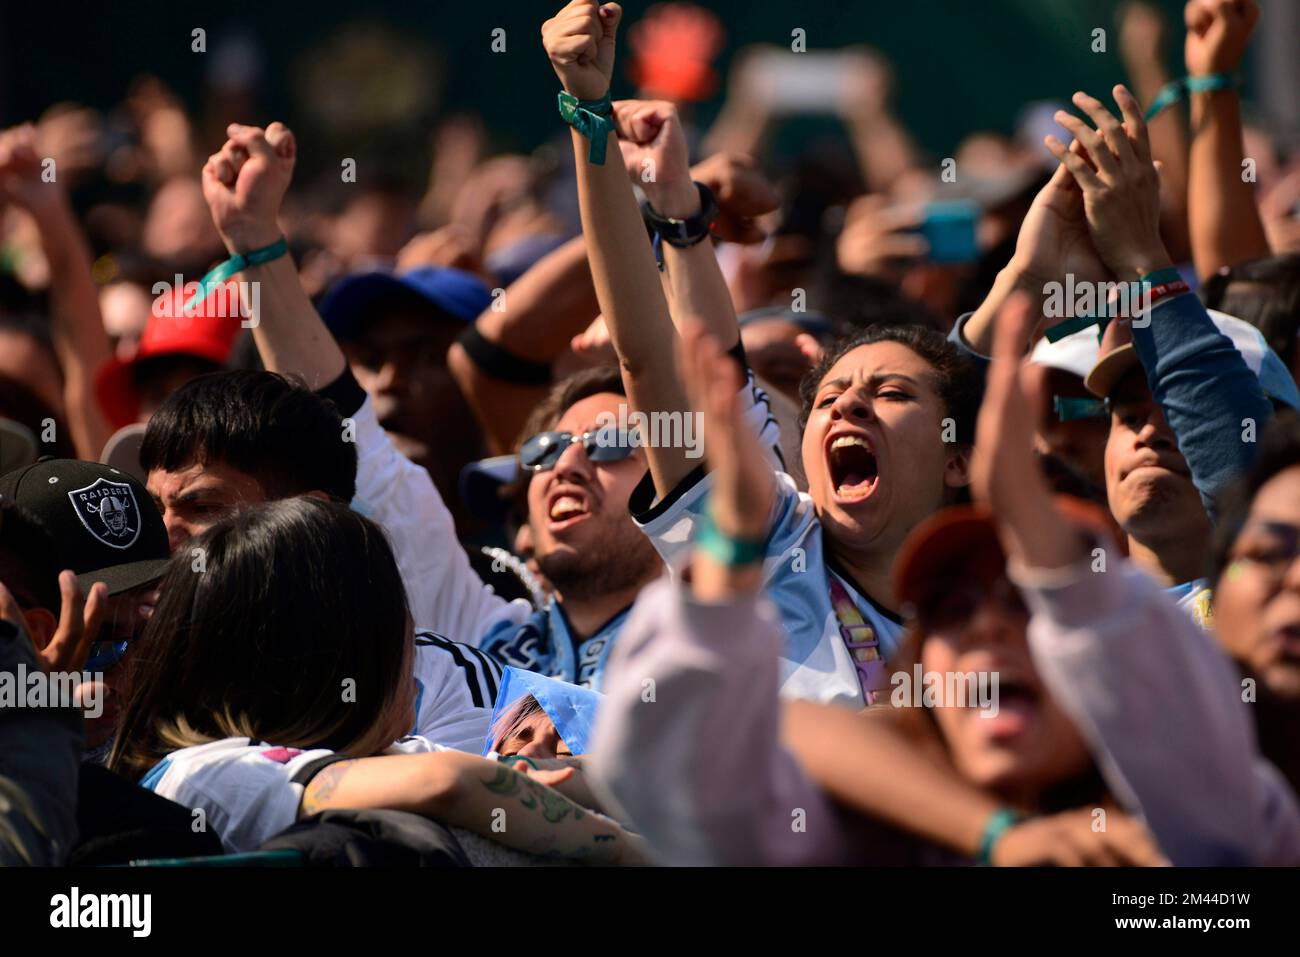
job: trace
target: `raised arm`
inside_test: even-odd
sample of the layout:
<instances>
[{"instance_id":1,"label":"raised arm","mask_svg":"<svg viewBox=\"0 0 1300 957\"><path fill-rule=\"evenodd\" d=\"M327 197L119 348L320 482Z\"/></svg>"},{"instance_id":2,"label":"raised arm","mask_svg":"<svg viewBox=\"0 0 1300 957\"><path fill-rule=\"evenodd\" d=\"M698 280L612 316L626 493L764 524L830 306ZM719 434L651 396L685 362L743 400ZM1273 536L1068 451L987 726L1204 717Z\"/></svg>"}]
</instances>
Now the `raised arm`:
<instances>
[{"instance_id":1,"label":"raised arm","mask_svg":"<svg viewBox=\"0 0 1300 957\"><path fill-rule=\"evenodd\" d=\"M544 397L549 387L545 369L569 348L572 338L586 329L599 310L588 264L585 239L580 235L549 253L504 290L504 308L490 307L475 320L476 334L488 343L487 350L499 365L480 361L482 346L472 351L461 341L454 343L448 351L448 366L484 430L493 454L510 453L533 407ZM539 373L534 376L520 375L516 368L521 362L533 367L522 371Z\"/></svg>"},{"instance_id":2,"label":"raised arm","mask_svg":"<svg viewBox=\"0 0 1300 957\"><path fill-rule=\"evenodd\" d=\"M1213 517L1217 495L1249 464L1254 452L1254 444L1238 440L1247 419L1260 427L1272 417L1272 408L1257 379L1229 338L1220 333L1198 299L1189 293L1162 298L1148 314L1126 321L1151 390L1175 434L1208 514ZM1073 101L1095 122L1096 129L1063 111L1056 115L1086 149L1089 162L1051 137L1047 145L1065 162L1083 191L1086 213L1094 244L1117 277L1128 284L1153 274L1161 283L1177 277L1159 234L1158 184L1144 123L1137 102L1122 85L1112 91L1124 117L1122 125L1098 99L1077 92Z\"/></svg>"},{"instance_id":3,"label":"raised arm","mask_svg":"<svg viewBox=\"0 0 1300 957\"><path fill-rule=\"evenodd\" d=\"M576 162L580 210L596 294L621 364L630 405L637 411L685 416L690 411L676 374L672 344L676 337L640 212L610 134L601 134L605 142L594 144L575 129L572 134ZM583 101L599 101L608 94L614 59L615 36L622 11L617 3L599 5L593 0L573 0L543 26L543 43L566 92ZM647 448L648 465L657 493L665 495L696 466L683 448ZM589 161L589 147L607 150L605 162L598 164Z\"/></svg>"},{"instance_id":4,"label":"raised arm","mask_svg":"<svg viewBox=\"0 0 1300 957\"><path fill-rule=\"evenodd\" d=\"M222 150L210 157L202 172L204 193L221 236L232 255L267 247L282 238L277 219L283 198L292 178L296 157L296 142L290 130L278 121L265 129L231 123L227 128L228 139ZM303 290L293 260L287 255L244 271L242 279L259 284L261 315L254 317L253 336L266 369L301 376L313 390L321 388L340 376L346 367L344 356Z\"/></svg>"},{"instance_id":5,"label":"raised arm","mask_svg":"<svg viewBox=\"0 0 1300 957\"><path fill-rule=\"evenodd\" d=\"M490 626L503 616L523 618L526 603L511 607L479 579L456 540L453 520L426 471L399 454L380 426L368 398L357 398L354 406L339 410L356 428L339 439L356 441L358 456L357 496L389 535L408 594L415 625L473 645L480 641ZM272 123L267 129L231 124L225 146L209 159L203 170L203 190L216 225L232 255L270 246L281 237L276 218L293 173L296 150L293 134L281 123ZM242 280L256 284L261 309L253 316L255 343L268 370L299 376L317 391L349 375L344 356L304 291L292 259L286 255L240 273ZM348 394L364 396L354 382Z\"/></svg>"},{"instance_id":6,"label":"raised arm","mask_svg":"<svg viewBox=\"0 0 1300 957\"><path fill-rule=\"evenodd\" d=\"M89 248L74 216L56 167L54 181L46 181L37 148L35 127L27 125L0 133L0 202L9 201L33 217L50 270L50 296L53 342L64 377L64 406L72 441L81 459L97 460L111 431L94 395L94 379L99 369L111 356L111 346L103 325Z\"/></svg>"},{"instance_id":7,"label":"raised arm","mask_svg":"<svg viewBox=\"0 0 1300 957\"><path fill-rule=\"evenodd\" d=\"M1182 263L1190 257L1187 211L1188 195L1188 134L1181 109L1165 109L1149 123L1152 158L1161 164L1162 228L1166 243L1174 259ZM1139 101L1150 105L1171 79L1165 66L1163 57L1168 21L1160 9L1142 0L1130 0L1117 12L1120 55Z\"/></svg>"},{"instance_id":8,"label":"raised arm","mask_svg":"<svg viewBox=\"0 0 1300 957\"><path fill-rule=\"evenodd\" d=\"M973 314L955 327L950 337L969 354L983 362L991 355L995 332L995 318L1008 299L1017 291L1029 295L1041 317L1048 282L1064 282L1066 274L1073 275L1076 284L1104 282L1115 278L1094 247L1088 228L1082 192L1063 163L1036 197L1021 226L1012 259L999 273L989 294Z\"/></svg>"},{"instance_id":9,"label":"raised arm","mask_svg":"<svg viewBox=\"0 0 1300 957\"><path fill-rule=\"evenodd\" d=\"M1022 344L1034 322L1026 300L1015 299L1000 319L998 341L979 418L972 484L974 495L995 514L1009 569L1033 611L1028 636L1036 664L1052 692L1084 736L1121 804L1132 814L1141 815L1172 863L1183 865L1248 865L1294 863L1300 859L1300 811L1276 774L1264 766L1226 659L1210 638L1149 579L1119 560L1107 571L1097 572L1088 540L1055 513L1048 485L1034 463L1032 402L1021 364Z\"/></svg>"},{"instance_id":10,"label":"raised arm","mask_svg":"<svg viewBox=\"0 0 1300 957\"><path fill-rule=\"evenodd\" d=\"M1270 250L1256 203L1253 186L1243 171L1243 145L1239 95L1234 88L1191 93L1191 135L1189 189L1189 218L1193 260L1198 275L1205 279L1222 268L1269 255ZM1237 71L1260 13L1254 0L1190 0L1185 9L1187 32L1185 55L1188 74L1194 78Z\"/></svg>"}]
</instances>

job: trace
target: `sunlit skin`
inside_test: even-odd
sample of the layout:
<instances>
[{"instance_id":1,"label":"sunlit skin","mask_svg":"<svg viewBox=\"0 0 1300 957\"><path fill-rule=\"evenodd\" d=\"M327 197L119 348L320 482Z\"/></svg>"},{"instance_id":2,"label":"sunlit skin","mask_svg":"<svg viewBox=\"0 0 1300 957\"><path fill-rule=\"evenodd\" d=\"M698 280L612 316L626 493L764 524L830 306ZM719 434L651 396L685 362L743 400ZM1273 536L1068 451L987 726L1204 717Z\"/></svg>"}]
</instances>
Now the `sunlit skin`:
<instances>
[{"instance_id":1,"label":"sunlit skin","mask_svg":"<svg viewBox=\"0 0 1300 957\"><path fill-rule=\"evenodd\" d=\"M878 600L893 605L887 572L904 539L921 520L947 503L955 490L969 483L967 455L963 449L943 442L945 407L936 387L932 366L909 348L896 342L879 342L853 349L834 365L820 383L802 440L802 458L812 499L832 550L843 563L869 580L858 580ZM842 436L860 436L870 445L875 457L876 478L846 490L831 461L831 445Z\"/></svg>"},{"instance_id":2,"label":"sunlit skin","mask_svg":"<svg viewBox=\"0 0 1300 957\"><path fill-rule=\"evenodd\" d=\"M543 711L531 716L511 732L495 749L501 757L521 756L536 759L541 759L572 756L572 752L560 736L548 715Z\"/></svg>"},{"instance_id":3,"label":"sunlit skin","mask_svg":"<svg viewBox=\"0 0 1300 957\"><path fill-rule=\"evenodd\" d=\"M1110 430L1105 453L1106 492L1111 513L1129 537L1130 553L1141 568L1168 585L1190 581L1201 575L1201 563L1211 526L1175 437L1158 403L1152 398L1141 367L1135 367L1116 386L1110 394Z\"/></svg>"},{"instance_id":4,"label":"sunlit skin","mask_svg":"<svg viewBox=\"0 0 1300 957\"><path fill-rule=\"evenodd\" d=\"M1084 775L1091 763L1090 752L1073 724L1054 702L1034 668L1027 640L1028 614L1000 570L983 570L979 590L984 597L973 611L960 616L961 622L929 629L921 648L922 671L942 675L972 672L998 675L997 716L985 718L978 707L957 707L948 702L932 712L955 766L967 780L1028 811L1052 785Z\"/></svg>"},{"instance_id":5,"label":"sunlit skin","mask_svg":"<svg viewBox=\"0 0 1300 957\"><path fill-rule=\"evenodd\" d=\"M1228 565L1215 586L1215 628L1220 640L1231 656L1279 698L1300 705L1300 558L1285 559L1288 538L1300 534L1300 465L1280 472L1261 487L1252 502L1249 515L1230 552Z\"/></svg>"},{"instance_id":6,"label":"sunlit skin","mask_svg":"<svg viewBox=\"0 0 1300 957\"><path fill-rule=\"evenodd\" d=\"M533 475L528 483L527 498L533 555L540 569L555 585L566 602L576 597L591 599L601 594L608 574L618 573L629 580L617 583L621 589L633 593L661 571L661 563L649 541L632 520L628 508L629 497L647 469L644 449L638 449L621 461L592 463L581 443L570 444L553 468ZM614 393L597 393L571 405L552 430L577 434L595 430L610 417L617 421L619 406L628 400ZM623 595L610 595L611 601L622 601Z\"/></svg>"},{"instance_id":7,"label":"sunlit skin","mask_svg":"<svg viewBox=\"0 0 1300 957\"><path fill-rule=\"evenodd\" d=\"M256 478L221 462L195 464L175 472L156 469L149 473L146 486L163 518L168 534L170 548L174 551L191 538L198 535L239 509L265 502L267 498Z\"/></svg>"}]
</instances>

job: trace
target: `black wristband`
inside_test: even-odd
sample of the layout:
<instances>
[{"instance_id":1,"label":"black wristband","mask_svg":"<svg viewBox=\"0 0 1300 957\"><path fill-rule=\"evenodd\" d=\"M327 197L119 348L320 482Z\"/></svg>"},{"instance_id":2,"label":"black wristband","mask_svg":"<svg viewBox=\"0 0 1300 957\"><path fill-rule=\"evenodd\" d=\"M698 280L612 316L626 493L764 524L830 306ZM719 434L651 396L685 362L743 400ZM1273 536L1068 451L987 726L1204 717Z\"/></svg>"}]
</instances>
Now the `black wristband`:
<instances>
[{"instance_id":1,"label":"black wristband","mask_svg":"<svg viewBox=\"0 0 1300 957\"><path fill-rule=\"evenodd\" d=\"M358 412L368 395L357 382L350 368L347 365L336 379L320 389L316 390L317 395L333 403L343 418L349 418Z\"/></svg>"},{"instance_id":2,"label":"black wristband","mask_svg":"<svg viewBox=\"0 0 1300 957\"><path fill-rule=\"evenodd\" d=\"M702 183L695 182L700 198L700 211L694 215L685 219L679 219L663 216L647 201L642 203L642 213L647 222L658 234L664 242L679 248L685 248L696 245L710 235L710 227L717 215L718 208L712 191Z\"/></svg>"},{"instance_id":3,"label":"black wristband","mask_svg":"<svg viewBox=\"0 0 1300 957\"><path fill-rule=\"evenodd\" d=\"M458 342L481 371L494 378L509 383L526 386L546 386L552 382L551 364L523 359L484 337L475 325L471 324L458 338Z\"/></svg>"}]
</instances>

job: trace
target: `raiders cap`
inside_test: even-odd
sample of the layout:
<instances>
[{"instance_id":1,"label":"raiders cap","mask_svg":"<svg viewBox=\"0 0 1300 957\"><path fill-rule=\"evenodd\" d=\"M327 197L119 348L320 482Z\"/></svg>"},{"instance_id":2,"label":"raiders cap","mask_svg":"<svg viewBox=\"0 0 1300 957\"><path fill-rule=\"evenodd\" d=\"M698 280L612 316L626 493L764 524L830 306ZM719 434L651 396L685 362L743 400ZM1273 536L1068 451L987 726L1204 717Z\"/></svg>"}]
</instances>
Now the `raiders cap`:
<instances>
[{"instance_id":1,"label":"raiders cap","mask_svg":"<svg viewBox=\"0 0 1300 957\"><path fill-rule=\"evenodd\" d=\"M33 464L0 476L0 498L10 498L36 515L54 536L61 568L72 568L84 592L96 582L105 582L111 596L158 580L164 572L169 554L168 536L161 515L139 480L113 467L91 462L46 457Z\"/></svg>"}]
</instances>

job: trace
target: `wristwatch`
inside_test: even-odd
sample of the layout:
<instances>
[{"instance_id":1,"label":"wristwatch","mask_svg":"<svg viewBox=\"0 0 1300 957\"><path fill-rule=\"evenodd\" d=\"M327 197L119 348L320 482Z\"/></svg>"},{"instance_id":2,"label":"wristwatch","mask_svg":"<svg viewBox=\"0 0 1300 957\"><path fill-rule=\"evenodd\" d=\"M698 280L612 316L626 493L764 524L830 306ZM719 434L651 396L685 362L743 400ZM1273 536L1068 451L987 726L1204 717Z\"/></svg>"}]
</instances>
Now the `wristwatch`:
<instances>
[{"instance_id":1,"label":"wristwatch","mask_svg":"<svg viewBox=\"0 0 1300 957\"><path fill-rule=\"evenodd\" d=\"M718 212L716 200L711 190L702 183L694 182L700 197L700 210L694 215L684 219L663 216L655 210L648 201L643 201L642 210L644 218L665 243L681 248L690 247L700 242L709 235L709 229Z\"/></svg>"}]
</instances>

